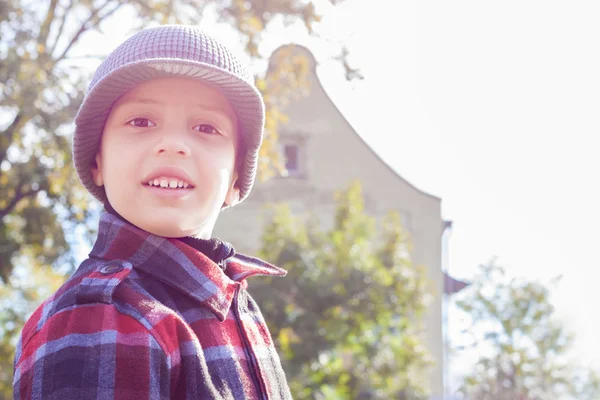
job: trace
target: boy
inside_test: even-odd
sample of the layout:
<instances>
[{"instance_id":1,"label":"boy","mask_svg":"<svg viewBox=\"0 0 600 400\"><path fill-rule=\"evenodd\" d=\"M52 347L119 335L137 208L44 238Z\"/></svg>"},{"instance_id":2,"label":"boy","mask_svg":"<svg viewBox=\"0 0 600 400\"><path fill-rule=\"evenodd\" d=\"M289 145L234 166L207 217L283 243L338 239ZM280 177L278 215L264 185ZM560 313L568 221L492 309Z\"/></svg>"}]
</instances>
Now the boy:
<instances>
[{"instance_id":1,"label":"boy","mask_svg":"<svg viewBox=\"0 0 600 400\"><path fill-rule=\"evenodd\" d=\"M285 271L263 261L236 253L228 243L210 237L219 212L244 200L253 186L264 120L264 105L249 73L225 46L193 27L170 25L142 30L115 49L98 68L75 120L74 161L82 184L106 206L100 220L97 240L89 256L66 283L34 313L24 328L16 352L13 388L15 399L291 399L286 379L265 322L254 300L247 294L245 278L252 275L285 275Z\"/></svg>"}]
</instances>

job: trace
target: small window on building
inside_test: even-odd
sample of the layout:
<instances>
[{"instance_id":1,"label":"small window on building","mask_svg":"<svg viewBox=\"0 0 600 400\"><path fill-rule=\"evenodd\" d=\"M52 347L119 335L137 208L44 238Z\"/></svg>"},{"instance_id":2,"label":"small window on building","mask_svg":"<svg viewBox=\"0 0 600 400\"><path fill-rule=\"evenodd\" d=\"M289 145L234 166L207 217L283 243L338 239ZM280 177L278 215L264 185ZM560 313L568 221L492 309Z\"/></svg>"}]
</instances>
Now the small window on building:
<instances>
[{"instance_id":1,"label":"small window on building","mask_svg":"<svg viewBox=\"0 0 600 400\"><path fill-rule=\"evenodd\" d=\"M281 159L282 167L286 168L279 177L284 178L307 179L307 165L306 142L304 136L287 134L280 137L279 148L279 152Z\"/></svg>"},{"instance_id":2,"label":"small window on building","mask_svg":"<svg viewBox=\"0 0 600 400\"><path fill-rule=\"evenodd\" d=\"M298 174L299 170L299 153L297 144L286 144L284 147L284 153L285 167L289 175L294 175Z\"/></svg>"}]
</instances>

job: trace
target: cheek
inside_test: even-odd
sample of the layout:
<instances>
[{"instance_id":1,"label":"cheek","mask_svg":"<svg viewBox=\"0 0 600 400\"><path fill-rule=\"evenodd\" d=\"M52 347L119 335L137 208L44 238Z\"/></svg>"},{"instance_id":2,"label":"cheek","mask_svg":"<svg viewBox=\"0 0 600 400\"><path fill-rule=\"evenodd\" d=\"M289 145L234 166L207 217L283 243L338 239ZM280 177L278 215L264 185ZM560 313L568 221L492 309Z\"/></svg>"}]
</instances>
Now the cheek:
<instances>
[{"instance_id":1,"label":"cheek","mask_svg":"<svg viewBox=\"0 0 600 400\"><path fill-rule=\"evenodd\" d=\"M114 186L123 186L139 168L141 164L139 160L136 159L137 155L135 151L119 144L109 141L102 149L103 153L102 158L102 173L106 184Z\"/></svg>"},{"instance_id":2,"label":"cheek","mask_svg":"<svg viewBox=\"0 0 600 400\"><path fill-rule=\"evenodd\" d=\"M230 146L225 149L216 150L208 152L200 159L201 166L199 170L203 171L205 181L212 181L212 186L216 189L215 194L219 193L220 196L228 190L232 179L235 166L235 159L233 146Z\"/></svg>"},{"instance_id":3,"label":"cheek","mask_svg":"<svg viewBox=\"0 0 600 400\"><path fill-rule=\"evenodd\" d=\"M203 153L202 157L204 165L208 164L209 169L220 171L224 169L230 171L234 170L235 164L235 148L232 143L228 143L220 146L214 146L211 148L204 148L200 151Z\"/></svg>"}]
</instances>

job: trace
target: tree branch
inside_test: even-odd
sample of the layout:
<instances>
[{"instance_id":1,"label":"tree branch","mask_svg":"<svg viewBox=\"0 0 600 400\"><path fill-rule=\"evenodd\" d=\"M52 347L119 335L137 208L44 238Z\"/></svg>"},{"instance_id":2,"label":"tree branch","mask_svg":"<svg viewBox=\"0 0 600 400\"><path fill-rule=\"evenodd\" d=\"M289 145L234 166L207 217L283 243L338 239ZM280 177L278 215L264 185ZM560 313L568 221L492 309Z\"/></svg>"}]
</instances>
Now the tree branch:
<instances>
[{"instance_id":1,"label":"tree branch","mask_svg":"<svg viewBox=\"0 0 600 400\"><path fill-rule=\"evenodd\" d=\"M96 59L101 60L105 58L106 57L105 53L104 55L95 55L89 54L91 55L83 55L71 57L65 57L64 60L77 60Z\"/></svg>"},{"instance_id":2,"label":"tree branch","mask_svg":"<svg viewBox=\"0 0 600 400\"><path fill-rule=\"evenodd\" d=\"M7 151L13 141L15 132L21 128L25 124L29 118L24 116L20 110L14 118L12 122L2 133L0 137L0 164L5 160Z\"/></svg>"},{"instance_id":3,"label":"tree branch","mask_svg":"<svg viewBox=\"0 0 600 400\"><path fill-rule=\"evenodd\" d=\"M21 193L21 189L23 185L23 182L20 182L17 187L15 192L17 192L15 196L6 207L0 210L0 221L13 210L18 203L18 202L27 197L31 197L39 192L39 189L36 190L32 189Z\"/></svg>"},{"instance_id":4,"label":"tree branch","mask_svg":"<svg viewBox=\"0 0 600 400\"><path fill-rule=\"evenodd\" d=\"M148 12L152 12L153 11L151 7L146 4L144 0L134 0L129 3L135 3L146 11Z\"/></svg>"},{"instance_id":5,"label":"tree branch","mask_svg":"<svg viewBox=\"0 0 600 400\"><path fill-rule=\"evenodd\" d=\"M46 44L51 26L54 20L55 11L59 0L51 0L48 12L45 19L40 28L40 31L38 37L38 45L43 46L45 53Z\"/></svg>"},{"instance_id":6,"label":"tree branch","mask_svg":"<svg viewBox=\"0 0 600 400\"><path fill-rule=\"evenodd\" d=\"M70 0L68 6L66 7L62 16L61 23L60 27L51 50L49 53L50 55L54 54L55 51L60 39L62 36L66 21L70 11L74 4L73 0Z\"/></svg>"},{"instance_id":7,"label":"tree branch","mask_svg":"<svg viewBox=\"0 0 600 400\"><path fill-rule=\"evenodd\" d=\"M123 2L119 2L116 7L106 13L100 17L99 18L97 25L98 27L100 23L111 15L115 13L118 9L122 7L124 4Z\"/></svg>"},{"instance_id":8,"label":"tree branch","mask_svg":"<svg viewBox=\"0 0 600 400\"><path fill-rule=\"evenodd\" d=\"M85 32L91 28L86 25L91 21L98 15L100 11L112 2L112 0L108 0L102 5L93 11L90 15L81 25L79 29L75 35L71 39L69 43L63 51L61 55L56 59L56 63L65 58L66 55L71 48L78 40L81 35ZM96 26L103 20L106 16L111 14L119 8L123 3L119 3L112 11L99 18L98 23L97 21Z\"/></svg>"}]
</instances>

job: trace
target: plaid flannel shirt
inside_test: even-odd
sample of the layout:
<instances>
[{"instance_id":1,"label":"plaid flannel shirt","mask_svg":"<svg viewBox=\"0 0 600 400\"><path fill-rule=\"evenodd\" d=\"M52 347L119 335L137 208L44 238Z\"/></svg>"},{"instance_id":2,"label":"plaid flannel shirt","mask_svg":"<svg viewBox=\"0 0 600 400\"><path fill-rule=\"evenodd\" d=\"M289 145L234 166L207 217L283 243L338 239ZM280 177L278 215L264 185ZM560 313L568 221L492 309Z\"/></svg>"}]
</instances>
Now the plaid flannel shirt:
<instances>
[{"instance_id":1,"label":"plaid flannel shirt","mask_svg":"<svg viewBox=\"0 0 600 400\"><path fill-rule=\"evenodd\" d=\"M284 372L267 327L256 303L246 292L246 278L252 275L285 275L285 271L255 258L239 255L227 259L225 271L201 252L177 239L168 239L150 234L106 212L101 215L98 238L89 256L68 281L36 310L23 329L16 352L13 387L15 399L103 399L291 399Z\"/></svg>"}]
</instances>

